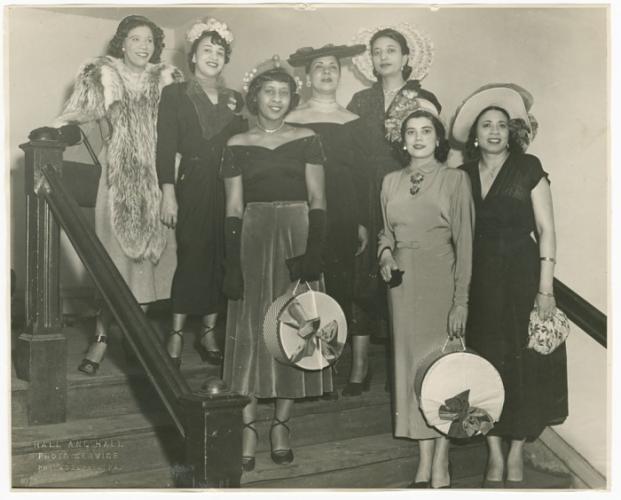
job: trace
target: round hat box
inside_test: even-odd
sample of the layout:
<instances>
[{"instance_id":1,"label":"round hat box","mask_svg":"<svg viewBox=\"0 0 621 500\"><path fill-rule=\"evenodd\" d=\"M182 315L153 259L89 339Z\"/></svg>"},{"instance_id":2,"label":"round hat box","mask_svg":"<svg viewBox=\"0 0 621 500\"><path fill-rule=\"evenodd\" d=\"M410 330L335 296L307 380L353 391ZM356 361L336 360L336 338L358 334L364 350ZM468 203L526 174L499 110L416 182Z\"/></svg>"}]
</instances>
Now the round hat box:
<instances>
[{"instance_id":1,"label":"round hat box","mask_svg":"<svg viewBox=\"0 0 621 500\"><path fill-rule=\"evenodd\" d=\"M342 353L347 337L347 325L344 313L338 303L327 294L310 289L296 295L297 286L292 290L282 295L273 302L266 314L263 327L264 340L268 349L277 361L306 370L321 370L336 362Z\"/></svg>"},{"instance_id":2,"label":"round hat box","mask_svg":"<svg viewBox=\"0 0 621 500\"><path fill-rule=\"evenodd\" d=\"M500 375L491 363L471 350L461 350L449 352L442 350L433 353L424 359L420 367L417 371L415 382L415 392L418 398L421 410L428 424L444 434L448 434L452 421L440 418L440 408L448 400L465 391L469 391L468 403L470 407L476 407L486 411L492 418L495 423L500 417L504 403L504 388Z\"/></svg>"}]
</instances>

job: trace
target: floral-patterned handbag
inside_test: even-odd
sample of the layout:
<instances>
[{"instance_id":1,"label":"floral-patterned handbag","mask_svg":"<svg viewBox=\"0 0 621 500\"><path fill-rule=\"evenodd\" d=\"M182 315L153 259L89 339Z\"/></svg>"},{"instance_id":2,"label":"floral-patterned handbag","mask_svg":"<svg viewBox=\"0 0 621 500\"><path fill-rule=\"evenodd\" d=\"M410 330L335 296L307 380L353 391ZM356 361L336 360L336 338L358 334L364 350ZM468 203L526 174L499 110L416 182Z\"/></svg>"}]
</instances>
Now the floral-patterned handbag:
<instances>
[{"instance_id":1,"label":"floral-patterned handbag","mask_svg":"<svg viewBox=\"0 0 621 500\"><path fill-rule=\"evenodd\" d=\"M543 355L548 355L555 351L566 339L569 334L569 321L566 315L559 309L555 308L551 318L547 320L541 319L538 314L536 309L531 310L528 332L529 338L527 347Z\"/></svg>"}]
</instances>

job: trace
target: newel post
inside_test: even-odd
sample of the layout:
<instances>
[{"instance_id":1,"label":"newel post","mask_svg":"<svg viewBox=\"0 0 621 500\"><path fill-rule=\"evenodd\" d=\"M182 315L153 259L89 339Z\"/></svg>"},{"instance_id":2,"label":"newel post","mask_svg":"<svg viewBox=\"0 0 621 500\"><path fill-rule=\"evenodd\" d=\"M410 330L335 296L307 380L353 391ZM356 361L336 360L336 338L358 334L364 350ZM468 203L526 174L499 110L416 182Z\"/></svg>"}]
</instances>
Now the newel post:
<instances>
[{"instance_id":1,"label":"newel post","mask_svg":"<svg viewBox=\"0 0 621 500\"><path fill-rule=\"evenodd\" d=\"M203 391L182 398L180 402L184 417L185 439L185 472L183 480L183 486L195 488L235 488L240 486L241 473L242 431L243 426L242 411L249 401L248 397L228 392L225 385L215 377L207 383Z\"/></svg>"},{"instance_id":2,"label":"newel post","mask_svg":"<svg viewBox=\"0 0 621 500\"><path fill-rule=\"evenodd\" d=\"M55 129L44 128L33 131L29 136L30 142L19 146L25 153L26 227L26 251L27 255L26 278L26 325L15 346L15 365L18 378L29 382L28 395L28 420L30 425L64 422L66 418L66 340L62 330L60 305L59 266L60 230L44 198L39 195L49 188L41 172L43 166L49 164L56 168L60 176L65 144L59 140Z\"/></svg>"}]
</instances>

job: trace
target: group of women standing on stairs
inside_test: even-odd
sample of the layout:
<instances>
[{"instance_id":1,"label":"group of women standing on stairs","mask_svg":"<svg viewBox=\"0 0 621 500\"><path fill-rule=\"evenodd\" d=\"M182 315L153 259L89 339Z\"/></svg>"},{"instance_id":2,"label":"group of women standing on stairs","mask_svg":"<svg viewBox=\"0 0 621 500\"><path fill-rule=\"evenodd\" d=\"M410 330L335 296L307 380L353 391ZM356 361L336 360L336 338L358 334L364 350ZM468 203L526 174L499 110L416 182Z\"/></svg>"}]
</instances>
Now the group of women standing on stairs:
<instances>
[{"instance_id":1,"label":"group of women standing on stairs","mask_svg":"<svg viewBox=\"0 0 621 500\"><path fill-rule=\"evenodd\" d=\"M412 487L449 487L448 440L426 424L413 393L414 374L420 360L448 337L463 337L498 368L506 388L505 412L488 439L490 455L485 484L498 485L506 477L509 484L523 480L522 443L567 414L563 360L543 359L525 349L529 313L534 303L542 317L554 310L552 285L555 250L550 184L537 158L524 153L534 133L527 113L533 99L521 87L501 85L480 89L458 109L452 135L466 146L467 161L459 170L445 166L449 146L437 96L419 86L432 61L428 40L410 25L361 31L358 44L299 49L287 60L292 67L304 67L311 98L299 105L300 83L277 57L246 74L245 96L220 84L221 73L230 59L233 36L227 25L210 17L194 24L187 34L190 77L184 82L180 71L159 61L164 42L162 30L143 16L129 16L121 22L106 54L80 68L75 89L57 125L98 120L108 131L96 207L96 232L140 305L172 297L172 326L165 343L170 356L180 366L187 316L198 315L203 322L195 345L207 362L224 364L222 377L231 389L252 398L244 410L243 467L246 472L255 468L257 399L276 399L269 435L274 463L285 464L293 460L288 423L295 399L334 392L331 368L310 372L279 363L270 354L260 334L267 307L297 279L308 281L314 289L328 291L344 309L352 334L353 367L343 395L356 396L368 387L371 373L367 354L370 332L391 329L395 436L419 440L420 456ZM352 56L359 71L376 84L355 94L346 109L335 100L344 61ZM97 320L96 337L79 369L94 376L106 349L108 321L103 311ZM213 328L228 298L225 350L221 352ZM512 440L508 458L503 459L502 437ZM252 128L241 113L244 106L254 118Z\"/></svg>"}]
</instances>

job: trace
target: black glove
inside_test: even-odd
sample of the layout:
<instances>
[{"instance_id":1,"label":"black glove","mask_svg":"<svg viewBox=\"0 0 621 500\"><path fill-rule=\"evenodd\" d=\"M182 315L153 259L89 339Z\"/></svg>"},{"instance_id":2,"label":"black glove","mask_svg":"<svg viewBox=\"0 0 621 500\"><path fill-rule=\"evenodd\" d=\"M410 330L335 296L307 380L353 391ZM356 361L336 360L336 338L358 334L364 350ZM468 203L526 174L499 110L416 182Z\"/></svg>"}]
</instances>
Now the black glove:
<instances>
[{"instance_id":1,"label":"black glove","mask_svg":"<svg viewBox=\"0 0 621 500\"><path fill-rule=\"evenodd\" d=\"M226 297L231 300L238 300L242 298L243 294L243 278L241 268L240 254L241 246L241 234L242 220L237 217L227 217L225 220L225 270L223 287L223 291Z\"/></svg>"},{"instance_id":2,"label":"black glove","mask_svg":"<svg viewBox=\"0 0 621 500\"><path fill-rule=\"evenodd\" d=\"M300 279L307 281L314 281L319 279L323 268L322 255L326 242L327 222L326 211L321 209L313 209L309 211L309 221L306 251L302 260Z\"/></svg>"}]
</instances>

